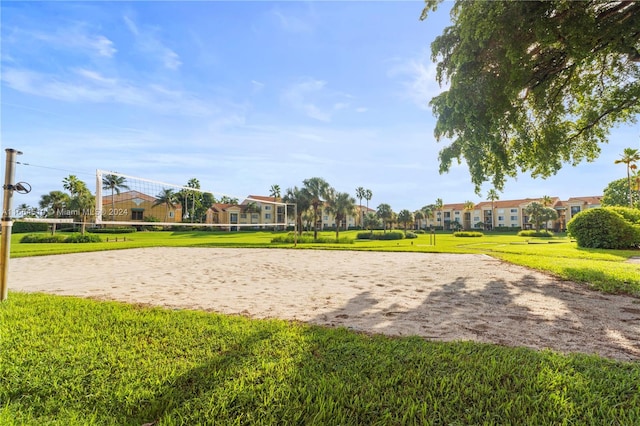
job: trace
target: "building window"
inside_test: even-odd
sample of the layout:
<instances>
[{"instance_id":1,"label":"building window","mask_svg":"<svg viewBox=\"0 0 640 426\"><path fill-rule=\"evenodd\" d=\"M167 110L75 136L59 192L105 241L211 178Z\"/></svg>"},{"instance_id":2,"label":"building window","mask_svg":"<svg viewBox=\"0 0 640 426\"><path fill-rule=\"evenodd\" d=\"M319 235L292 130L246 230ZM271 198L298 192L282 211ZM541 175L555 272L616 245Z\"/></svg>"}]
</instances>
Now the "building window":
<instances>
[{"instance_id":1,"label":"building window","mask_svg":"<svg viewBox=\"0 0 640 426\"><path fill-rule=\"evenodd\" d=\"M271 219L271 214L269 213L265 213L264 217L265 217L266 220Z\"/></svg>"},{"instance_id":2,"label":"building window","mask_svg":"<svg viewBox=\"0 0 640 426\"><path fill-rule=\"evenodd\" d=\"M579 206L571 206L571 216L573 216L581 211L581 207Z\"/></svg>"},{"instance_id":3,"label":"building window","mask_svg":"<svg viewBox=\"0 0 640 426\"><path fill-rule=\"evenodd\" d=\"M517 222L518 218L518 216L511 216L510 219L513 222Z\"/></svg>"},{"instance_id":4,"label":"building window","mask_svg":"<svg viewBox=\"0 0 640 426\"><path fill-rule=\"evenodd\" d=\"M498 221L501 222L499 221L504 221L504 216L498 216Z\"/></svg>"},{"instance_id":5,"label":"building window","mask_svg":"<svg viewBox=\"0 0 640 426\"><path fill-rule=\"evenodd\" d=\"M480 221L480 217L478 216L474 216L474 222L478 222Z\"/></svg>"},{"instance_id":6,"label":"building window","mask_svg":"<svg viewBox=\"0 0 640 426\"><path fill-rule=\"evenodd\" d=\"M240 216L241 219L245 219L247 218L247 214L245 213L241 213Z\"/></svg>"},{"instance_id":7,"label":"building window","mask_svg":"<svg viewBox=\"0 0 640 426\"><path fill-rule=\"evenodd\" d=\"M172 211L170 211L168 215L169 218L174 218L174 212Z\"/></svg>"},{"instance_id":8,"label":"building window","mask_svg":"<svg viewBox=\"0 0 640 426\"><path fill-rule=\"evenodd\" d=\"M511 211L509 212L514 213L518 213L518 209L517 208L513 208L509 210Z\"/></svg>"},{"instance_id":9,"label":"building window","mask_svg":"<svg viewBox=\"0 0 640 426\"><path fill-rule=\"evenodd\" d=\"M504 209L498 209L497 212L500 213L504 213Z\"/></svg>"},{"instance_id":10,"label":"building window","mask_svg":"<svg viewBox=\"0 0 640 426\"><path fill-rule=\"evenodd\" d=\"M134 210L132 210L132 220L143 220L143 211L141 208L140 210L136 209Z\"/></svg>"},{"instance_id":11,"label":"building window","mask_svg":"<svg viewBox=\"0 0 640 426\"><path fill-rule=\"evenodd\" d=\"M271 210L271 206L270 205L266 205L265 207L264 205L264 210Z\"/></svg>"},{"instance_id":12,"label":"building window","mask_svg":"<svg viewBox=\"0 0 640 426\"><path fill-rule=\"evenodd\" d=\"M454 214L457 216L461 215L460 214L459 210L458 212L457 210Z\"/></svg>"}]
</instances>

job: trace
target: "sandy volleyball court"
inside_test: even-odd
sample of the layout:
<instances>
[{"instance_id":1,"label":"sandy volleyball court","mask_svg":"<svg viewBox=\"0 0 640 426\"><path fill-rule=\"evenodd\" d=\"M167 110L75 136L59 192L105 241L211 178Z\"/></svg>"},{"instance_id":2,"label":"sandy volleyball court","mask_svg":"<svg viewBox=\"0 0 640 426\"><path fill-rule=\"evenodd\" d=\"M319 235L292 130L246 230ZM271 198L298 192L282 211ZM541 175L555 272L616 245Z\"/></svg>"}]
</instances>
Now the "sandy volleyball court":
<instances>
[{"instance_id":1,"label":"sandy volleyball court","mask_svg":"<svg viewBox=\"0 0 640 426\"><path fill-rule=\"evenodd\" d=\"M244 315L256 318L281 318L391 335L416 335L435 340L469 340L535 348L549 348L562 352L583 352L623 360L640 360L640 299L599 293L570 282L561 281L544 274L479 255L369 252L311 250L206 248L147 248L14 259L11 263L9 289L15 291L42 292L146 304Z\"/></svg>"}]
</instances>

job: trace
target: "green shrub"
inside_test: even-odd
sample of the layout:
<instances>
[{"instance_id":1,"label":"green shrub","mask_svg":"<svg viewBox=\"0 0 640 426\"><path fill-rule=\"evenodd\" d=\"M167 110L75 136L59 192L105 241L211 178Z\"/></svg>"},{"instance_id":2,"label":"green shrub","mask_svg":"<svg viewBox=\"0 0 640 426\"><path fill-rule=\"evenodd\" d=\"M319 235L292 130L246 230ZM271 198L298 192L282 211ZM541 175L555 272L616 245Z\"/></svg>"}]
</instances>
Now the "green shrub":
<instances>
[{"instance_id":1,"label":"green shrub","mask_svg":"<svg viewBox=\"0 0 640 426\"><path fill-rule=\"evenodd\" d=\"M67 237L64 235L60 235L56 234L52 235L48 234L30 234L23 236L20 240L21 243L63 243Z\"/></svg>"},{"instance_id":2,"label":"green shrub","mask_svg":"<svg viewBox=\"0 0 640 426\"><path fill-rule=\"evenodd\" d=\"M616 211L616 208L605 207L585 210L574 216L567 226L569 232L572 237L576 239L578 246L588 248L623 249L640 247L640 225L635 225L631 222L626 220L623 216Z\"/></svg>"},{"instance_id":3,"label":"green shrub","mask_svg":"<svg viewBox=\"0 0 640 426\"><path fill-rule=\"evenodd\" d=\"M636 225L640 225L640 209L633 208L627 207L615 206L606 208L617 213L622 216L626 220Z\"/></svg>"},{"instance_id":4,"label":"green shrub","mask_svg":"<svg viewBox=\"0 0 640 426\"><path fill-rule=\"evenodd\" d=\"M350 238L345 236L341 237L337 240L331 237L320 237L316 239L313 238L313 233L304 233L296 238L294 232L290 232L285 235L280 235L275 237L271 239L271 243L283 243L292 244L296 242L300 244L308 244L312 243L317 244L352 244L353 240Z\"/></svg>"},{"instance_id":5,"label":"green shrub","mask_svg":"<svg viewBox=\"0 0 640 426\"><path fill-rule=\"evenodd\" d=\"M404 232L396 231L385 232L376 232L372 233L369 235L369 239L374 240L399 240L405 238Z\"/></svg>"},{"instance_id":6,"label":"green shrub","mask_svg":"<svg viewBox=\"0 0 640 426\"><path fill-rule=\"evenodd\" d=\"M356 235L356 239L371 239L372 233L373 232L360 232Z\"/></svg>"},{"instance_id":7,"label":"green shrub","mask_svg":"<svg viewBox=\"0 0 640 426\"><path fill-rule=\"evenodd\" d=\"M158 225L144 225L139 227L139 230L145 232L154 232L163 231L164 229L162 226Z\"/></svg>"},{"instance_id":8,"label":"green shrub","mask_svg":"<svg viewBox=\"0 0 640 426\"><path fill-rule=\"evenodd\" d=\"M416 231L416 234L426 234L426 231L424 229L420 229Z\"/></svg>"},{"instance_id":9,"label":"green shrub","mask_svg":"<svg viewBox=\"0 0 640 426\"><path fill-rule=\"evenodd\" d=\"M405 238L409 239L413 239L417 238L417 234L411 231L407 231L406 233L405 231Z\"/></svg>"},{"instance_id":10,"label":"green shrub","mask_svg":"<svg viewBox=\"0 0 640 426\"><path fill-rule=\"evenodd\" d=\"M85 235L77 235L69 236L63 241L66 243L89 243L100 242L102 241L100 237L97 235L93 235L87 234Z\"/></svg>"},{"instance_id":11,"label":"green shrub","mask_svg":"<svg viewBox=\"0 0 640 426\"><path fill-rule=\"evenodd\" d=\"M494 233L495 232L511 232L518 231L522 228L518 227L513 227L501 226L497 226L493 228Z\"/></svg>"},{"instance_id":12,"label":"green shrub","mask_svg":"<svg viewBox=\"0 0 640 426\"><path fill-rule=\"evenodd\" d=\"M453 235L456 237L481 237L485 235L481 232L471 231L458 231L460 232L455 232Z\"/></svg>"},{"instance_id":13,"label":"green shrub","mask_svg":"<svg viewBox=\"0 0 640 426\"><path fill-rule=\"evenodd\" d=\"M526 237L553 237L554 234L550 231L546 230L541 230L537 231L533 230L522 230L524 231L519 231L517 235L519 236Z\"/></svg>"},{"instance_id":14,"label":"green shrub","mask_svg":"<svg viewBox=\"0 0 640 426\"><path fill-rule=\"evenodd\" d=\"M50 226L46 223L30 222L14 221L12 228L12 232L17 234L18 233L46 232Z\"/></svg>"},{"instance_id":15,"label":"green shrub","mask_svg":"<svg viewBox=\"0 0 640 426\"><path fill-rule=\"evenodd\" d=\"M87 229L87 232L92 233L105 233L114 234L133 233L137 231L135 227L120 227L116 228L91 228Z\"/></svg>"}]
</instances>

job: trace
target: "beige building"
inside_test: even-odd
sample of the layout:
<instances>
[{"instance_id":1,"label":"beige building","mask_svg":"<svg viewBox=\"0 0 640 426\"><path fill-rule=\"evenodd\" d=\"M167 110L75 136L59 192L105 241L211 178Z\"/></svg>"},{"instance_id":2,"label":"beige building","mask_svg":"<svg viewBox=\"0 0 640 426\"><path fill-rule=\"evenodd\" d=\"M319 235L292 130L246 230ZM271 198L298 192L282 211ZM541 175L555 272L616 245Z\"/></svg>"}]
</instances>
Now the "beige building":
<instances>
[{"instance_id":1,"label":"beige building","mask_svg":"<svg viewBox=\"0 0 640 426\"><path fill-rule=\"evenodd\" d=\"M444 226L445 230L452 229L457 222L460 228L468 230L475 229L492 229L497 228L532 229L533 225L524 211L531 202L542 202L541 198L528 198L524 199L508 200L485 201L475 204L473 210L466 210L464 203L450 204L445 204L441 210L436 211L434 217L425 220L427 227L439 227ZM584 197L572 197L565 201L561 200L557 197L552 197L550 206L558 212L558 219L547 224L547 229L558 231L564 231L567 224L575 214L586 209L600 207L602 196L588 196Z\"/></svg>"},{"instance_id":2,"label":"beige building","mask_svg":"<svg viewBox=\"0 0 640 426\"><path fill-rule=\"evenodd\" d=\"M104 223L114 222L149 221L154 221L166 223L172 223L181 222L182 218L182 207L180 203L175 203L172 207L165 204L158 204L158 198L138 191L127 191L114 194L103 195L101 216Z\"/></svg>"}]
</instances>

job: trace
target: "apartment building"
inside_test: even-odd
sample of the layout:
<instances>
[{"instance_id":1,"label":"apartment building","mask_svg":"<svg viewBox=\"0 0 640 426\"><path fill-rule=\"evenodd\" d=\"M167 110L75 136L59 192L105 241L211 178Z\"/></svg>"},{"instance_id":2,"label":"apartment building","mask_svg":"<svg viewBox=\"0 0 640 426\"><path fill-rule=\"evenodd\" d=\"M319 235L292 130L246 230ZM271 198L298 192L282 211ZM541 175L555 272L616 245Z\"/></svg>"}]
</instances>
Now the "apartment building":
<instances>
[{"instance_id":1,"label":"apartment building","mask_svg":"<svg viewBox=\"0 0 640 426\"><path fill-rule=\"evenodd\" d=\"M489 230L497 228L532 229L534 225L529 221L529 217L525 212L525 208L532 202L542 202L541 198L524 198L526 199L483 201L474 205L473 210L465 209L465 204L446 204L431 217L426 220L427 227L442 227L446 230L456 228L469 229L482 229ZM548 206L555 209L558 214L558 219L545 224L548 230L563 231L571 218L581 211L591 208L601 207L602 196L587 196L585 197L572 197L565 201L557 197L552 197Z\"/></svg>"},{"instance_id":2,"label":"apartment building","mask_svg":"<svg viewBox=\"0 0 640 426\"><path fill-rule=\"evenodd\" d=\"M430 216L414 223L414 228L432 228L450 230L454 229L477 230L489 230L497 228L532 229L534 225L530 221L524 210L532 202L542 202L541 198L526 198L511 200L482 201L469 208L465 208L465 203L457 203L445 204ZM292 213L286 210L294 208L273 204L273 197L251 195L239 205L215 203L207 212L206 223L217 224L231 224L229 230L237 230L239 226L251 228L251 225L263 228L269 223L278 224L293 222ZM554 208L558 214L557 220L548 222L545 228L556 231L564 231L568 222L578 213L586 209L600 207L602 196L586 196L584 197L572 197L567 200L562 200L558 197L551 197L548 206ZM336 225L335 216L324 207L319 212L318 229L335 229ZM348 216L341 226L346 229L362 225L360 206L356 205L354 215ZM375 209L362 206L362 214L375 213Z\"/></svg>"}]
</instances>

